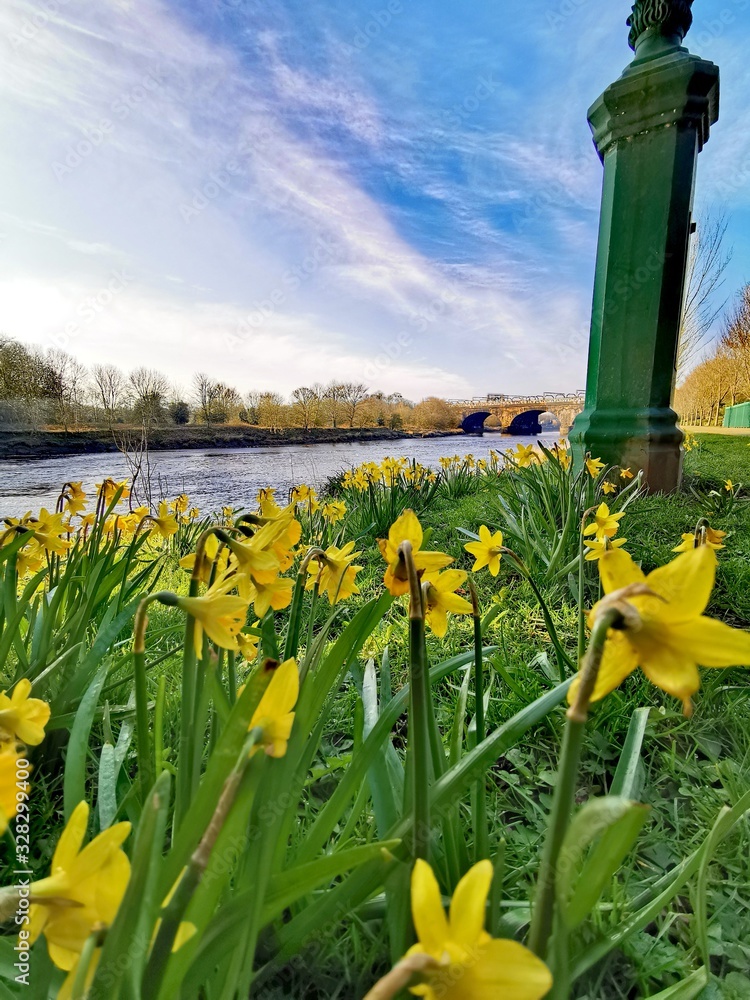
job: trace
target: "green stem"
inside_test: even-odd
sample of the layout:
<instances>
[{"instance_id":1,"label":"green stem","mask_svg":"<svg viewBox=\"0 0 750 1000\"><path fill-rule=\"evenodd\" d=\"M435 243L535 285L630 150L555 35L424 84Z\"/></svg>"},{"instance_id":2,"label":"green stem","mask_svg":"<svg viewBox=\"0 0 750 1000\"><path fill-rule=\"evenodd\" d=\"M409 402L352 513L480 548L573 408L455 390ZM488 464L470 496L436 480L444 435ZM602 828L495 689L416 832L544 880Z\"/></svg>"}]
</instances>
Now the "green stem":
<instances>
[{"instance_id":1,"label":"green stem","mask_svg":"<svg viewBox=\"0 0 750 1000\"><path fill-rule=\"evenodd\" d=\"M163 769L163 755L164 743L163 739L164 717L164 713L166 689L166 676L162 675L159 679L156 700L154 718L155 774L160 775Z\"/></svg>"},{"instance_id":2,"label":"green stem","mask_svg":"<svg viewBox=\"0 0 750 1000\"><path fill-rule=\"evenodd\" d=\"M77 964L75 976L70 995L73 999L84 998L88 995L87 984L88 973L97 948L102 946L102 934L94 930L86 939Z\"/></svg>"},{"instance_id":3,"label":"green stem","mask_svg":"<svg viewBox=\"0 0 750 1000\"><path fill-rule=\"evenodd\" d=\"M174 831L178 829L188 810L192 790L193 722L195 707L195 691L197 668L197 660L194 642L195 619L187 614L183 657L180 720L180 727L174 819ZM199 580L194 577L190 583L189 596L198 596Z\"/></svg>"},{"instance_id":4,"label":"green stem","mask_svg":"<svg viewBox=\"0 0 750 1000\"><path fill-rule=\"evenodd\" d=\"M231 705L235 704L237 697L237 680L236 655L233 650L229 650L227 654L227 680L229 701Z\"/></svg>"},{"instance_id":5,"label":"green stem","mask_svg":"<svg viewBox=\"0 0 750 1000\"><path fill-rule=\"evenodd\" d=\"M475 588L470 579L469 584L473 610L475 707L476 746L485 739L483 655L482 654L483 646L481 621ZM487 818L486 777L483 772L478 778L475 791L473 824L475 843L475 863L489 857L489 835Z\"/></svg>"},{"instance_id":6,"label":"green stem","mask_svg":"<svg viewBox=\"0 0 750 1000\"><path fill-rule=\"evenodd\" d=\"M430 818L429 795L431 753L429 729L426 667L424 653L424 619L417 617L410 619L410 654L411 712L410 739L413 743L414 780L413 791L413 857L427 859L429 851L429 830Z\"/></svg>"},{"instance_id":7,"label":"green stem","mask_svg":"<svg viewBox=\"0 0 750 1000\"><path fill-rule=\"evenodd\" d=\"M430 781L431 759L430 724L430 692L426 658L424 609L421 585L414 562L411 543L406 541L400 545L399 554L405 565L410 587L409 624L410 693L409 748L412 754L413 768L412 808L413 812L413 857L427 859L429 854L430 832Z\"/></svg>"},{"instance_id":8,"label":"green stem","mask_svg":"<svg viewBox=\"0 0 750 1000\"><path fill-rule=\"evenodd\" d=\"M133 656L137 736L136 745L140 800L144 802L154 780L153 747L149 731L148 693L146 671L145 635L148 619L147 613L149 604L157 599L158 595L149 595L140 602L135 615L134 626Z\"/></svg>"},{"instance_id":9,"label":"green stem","mask_svg":"<svg viewBox=\"0 0 750 1000\"><path fill-rule=\"evenodd\" d=\"M581 670L581 678L574 703L568 711L559 762L557 779L539 871L528 942L528 946L541 960L546 958L554 919L555 875L558 858L574 805L580 759L589 702L595 686L609 629L623 617L618 609L611 608L601 614L594 624L589 645Z\"/></svg>"}]
</instances>

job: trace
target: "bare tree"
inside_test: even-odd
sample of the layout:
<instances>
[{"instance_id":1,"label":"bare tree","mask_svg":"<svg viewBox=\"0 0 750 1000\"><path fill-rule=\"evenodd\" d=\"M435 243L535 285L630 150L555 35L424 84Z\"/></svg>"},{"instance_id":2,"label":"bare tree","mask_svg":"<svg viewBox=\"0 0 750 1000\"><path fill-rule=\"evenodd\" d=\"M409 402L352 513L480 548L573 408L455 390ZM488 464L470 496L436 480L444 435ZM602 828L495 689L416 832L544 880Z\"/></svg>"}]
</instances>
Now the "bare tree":
<instances>
[{"instance_id":1,"label":"bare tree","mask_svg":"<svg viewBox=\"0 0 750 1000\"><path fill-rule=\"evenodd\" d=\"M324 389L324 398L329 419L333 428L337 428L345 402L345 386L340 383L332 382Z\"/></svg>"},{"instance_id":2,"label":"bare tree","mask_svg":"<svg viewBox=\"0 0 750 1000\"><path fill-rule=\"evenodd\" d=\"M342 392L342 399L346 416L349 421L349 427L353 429L358 407L367 397L368 391L368 387L361 383L345 383L341 386Z\"/></svg>"},{"instance_id":3,"label":"bare tree","mask_svg":"<svg viewBox=\"0 0 750 1000\"><path fill-rule=\"evenodd\" d=\"M117 366L110 364L92 366L92 382L97 403L102 406L107 424L111 431L115 419L116 412L123 403L126 393L126 378Z\"/></svg>"},{"instance_id":4,"label":"bare tree","mask_svg":"<svg viewBox=\"0 0 750 1000\"><path fill-rule=\"evenodd\" d=\"M723 211L717 214L706 212L700 219L690 247L686 280L686 291L683 309L676 364L678 382L683 379L708 341L715 321L726 305L726 298L719 302L716 297L724 282L724 273L732 258L732 250L724 247L728 221Z\"/></svg>"},{"instance_id":5,"label":"bare tree","mask_svg":"<svg viewBox=\"0 0 750 1000\"><path fill-rule=\"evenodd\" d=\"M300 422L302 427L306 431L317 422L322 401L320 387L299 387L292 392L292 403L294 415Z\"/></svg>"},{"instance_id":6,"label":"bare tree","mask_svg":"<svg viewBox=\"0 0 750 1000\"><path fill-rule=\"evenodd\" d=\"M169 391L169 383L167 378L157 370L140 367L130 373L128 380L128 386L132 399L134 411L147 435L160 420L163 415L165 399Z\"/></svg>"},{"instance_id":7,"label":"bare tree","mask_svg":"<svg viewBox=\"0 0 750 1000\"><path fill-rule=\"evenodd\" d=\"M744 286L739 294L736 302L726 319L725 327L721 340L721 346L730 353L742 375L742 390L745 395L750 395L750 282Z\"/></svg>"},{"instance_id":8,"label":"bare tree","mask_svg":"<svg viewBox=\"0 0 750 1000\"><path fill-rule=\"evenodd\" d=\"M46 362L52 375L52 397L55 401L58 420L67 434L71 423L77 427L86 386L87 370L77 359L63 350L52 348L46 352Z\"/></svg>"},{"instance_id":9,"label":"bare tree","mask_svg":"<svg viewBox=\"0 0 750 1000\"><path fill-rule=\"evenodd\" d=\"M259 418L260 426L266 427L276 432L286 425L287 409L283 398L280 394L272 392L261 393L258 404Z\"/></svg>"},{"instance_id":10,"label":"bare tree","mask_svg":"<svg viewBox=\"0 0 750 1000\"><path fill-rule=\"evenodd\" d=\"M211 426L216 401L218 397L219 385L205 373L199 372L193 378L193 393L197 406L198 413L207 426Z\"/></svg>"}]
</instances>

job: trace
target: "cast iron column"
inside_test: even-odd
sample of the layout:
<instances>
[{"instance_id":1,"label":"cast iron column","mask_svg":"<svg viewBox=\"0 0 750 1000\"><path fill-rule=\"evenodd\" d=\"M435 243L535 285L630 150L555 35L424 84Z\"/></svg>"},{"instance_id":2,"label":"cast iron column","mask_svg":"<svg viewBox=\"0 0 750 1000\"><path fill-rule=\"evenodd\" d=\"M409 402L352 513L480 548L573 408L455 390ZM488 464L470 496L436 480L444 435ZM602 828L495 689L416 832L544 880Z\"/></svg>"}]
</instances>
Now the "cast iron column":
<instances>
[{"instance_id":1,"label":"cast iron column","mask_svg":"<svg viewBox=\"0 0 750 1000\"><path fill-rule=\"evenodd\" d=\"M608 463L643 470L649 489L671 491L679 485L682 465L682 436L671 402L688 255L697 157L718 117L719 67L690 53L681 43L692 22L692 0L637 0L628 22L635 59L589 110L589 122L605 168L591 329L585 409L575 420L570 435L578 465L587 451Z\"/></svg>"}]
</instances>

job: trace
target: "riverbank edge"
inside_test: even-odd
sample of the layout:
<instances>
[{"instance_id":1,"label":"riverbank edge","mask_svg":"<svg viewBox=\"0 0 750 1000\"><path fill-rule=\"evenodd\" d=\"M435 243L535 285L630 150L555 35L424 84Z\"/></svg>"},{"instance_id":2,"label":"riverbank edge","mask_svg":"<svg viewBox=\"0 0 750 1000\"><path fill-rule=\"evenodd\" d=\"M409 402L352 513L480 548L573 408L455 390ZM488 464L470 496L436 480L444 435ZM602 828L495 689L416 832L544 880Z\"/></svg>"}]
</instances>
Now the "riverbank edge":
<instances>
[{"instance_id":1,"label":"riverbank edge","mask_svg":"<svg viewBox=\"0 0 750 1000\"><path fill-rule=\"evenodd\" d=\"M149 450L154 451L261 448L276 445L304 445L406 440L415 438L458 435L462 432L434 432L419 434L382 428L313 428L306 431L300 428L286 428L275 431L263 428L238 426L207 427L190 425L186 427L156 428L149 437ZM127 432L117 429L114 434L108 431L0 431L0 461L16 459L39 460L78 455L120 452ZM131 433L134 446L139 442L140 436L134 429Z\"/></svg>"}]
</instances>

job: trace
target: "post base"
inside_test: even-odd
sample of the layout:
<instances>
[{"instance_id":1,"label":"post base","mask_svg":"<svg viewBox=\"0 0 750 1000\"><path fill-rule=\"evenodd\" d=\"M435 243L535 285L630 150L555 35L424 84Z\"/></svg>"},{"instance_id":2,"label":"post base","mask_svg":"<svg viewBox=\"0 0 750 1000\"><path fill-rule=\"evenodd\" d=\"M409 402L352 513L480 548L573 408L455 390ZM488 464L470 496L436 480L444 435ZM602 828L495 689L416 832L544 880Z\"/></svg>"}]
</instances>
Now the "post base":
<instances>
[{"instance_id":1,"label":"post base","mask_svg":"<svg viewBox=\"0 0 750 1000\"><path fill-rule=\"evenodd\" d=\"M684 452L682 448L683 435L677 424L677 414L670 407L639 409L585 409L574 421L569 437L573 450L575 466L580 468L588 452L595 458L599 458L607 464L630 469L634 474L643 470L644 481L650 492L672 492L680 488Z\"/></svg>"}]
</instances>

